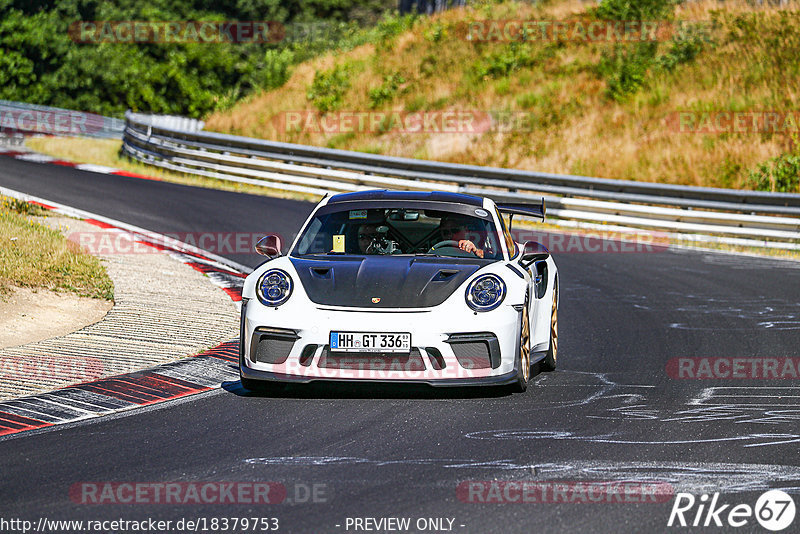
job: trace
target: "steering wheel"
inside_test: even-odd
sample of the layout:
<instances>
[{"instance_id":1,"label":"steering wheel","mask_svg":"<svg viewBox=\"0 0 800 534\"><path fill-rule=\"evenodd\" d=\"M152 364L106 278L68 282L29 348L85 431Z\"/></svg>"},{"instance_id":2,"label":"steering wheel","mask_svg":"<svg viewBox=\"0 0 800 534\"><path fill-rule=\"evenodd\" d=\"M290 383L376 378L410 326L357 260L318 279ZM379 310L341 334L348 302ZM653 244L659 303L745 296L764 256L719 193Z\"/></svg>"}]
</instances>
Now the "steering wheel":
<instances>
[{"instance_id":1,"label":"steering wheel","mask_svg":"<svg viewBox=\"0 0 800 534\"><path fill-rule=\"evenodd\" d=\"M430 248L429 253L438 251L445 252L444 249L451 249L446 251L445 255L453 257L476 258L475 254L462 250L459 246L459 242L454 240L446 240L437 243Z\"/></svg>"},{"instance_id":2,"label":"steering wheel","mask_svg":"<svg viewBox=\"0 0 800 534\"><path fill-rule=\"evenodd\" d=\"M460 250L459 246L459 242L454 240L444 240L435 244L431 247L429 253L446 247L457 248Z\"/></svg>"}]
</instances>

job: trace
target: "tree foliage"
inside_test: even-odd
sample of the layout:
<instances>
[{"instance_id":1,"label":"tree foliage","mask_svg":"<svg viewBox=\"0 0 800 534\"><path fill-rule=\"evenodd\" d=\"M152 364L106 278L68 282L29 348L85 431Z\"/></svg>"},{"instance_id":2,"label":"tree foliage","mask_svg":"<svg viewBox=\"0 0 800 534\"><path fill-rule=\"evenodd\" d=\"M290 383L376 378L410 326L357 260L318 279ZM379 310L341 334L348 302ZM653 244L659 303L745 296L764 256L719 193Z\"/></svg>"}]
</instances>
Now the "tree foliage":
<instances>
[{"instance_id":1,"label":"tree foliage","mask_svg":"<svg viewBox=\"0 0 800 534\"><path fill-rule=\"evenodd\" d=\"M291 66L317 53L350 43L359 24L373 24L395 3L384 0L243 0L222 3L214 0L38 0L0 0L0 98L119 116L127 110L201 117L257 89L278 87L288 79ZM290 29L296 26L313 27L313 23L322 23L318 31L297 40L286 40L276 43L77 43L72 40L68 32L71 23L79 21L188 21L274 21Z\"/></svg>"}]
</instances>

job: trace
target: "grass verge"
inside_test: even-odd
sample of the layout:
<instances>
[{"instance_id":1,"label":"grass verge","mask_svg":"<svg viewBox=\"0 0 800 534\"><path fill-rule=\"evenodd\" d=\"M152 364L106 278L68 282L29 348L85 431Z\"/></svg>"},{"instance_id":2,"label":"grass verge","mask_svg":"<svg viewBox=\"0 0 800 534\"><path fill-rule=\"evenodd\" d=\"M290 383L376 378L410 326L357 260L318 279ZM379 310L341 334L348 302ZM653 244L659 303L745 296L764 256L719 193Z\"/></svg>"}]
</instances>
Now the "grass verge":
<instances>
[{"instance_id":1,"label":"grass verge","mask_svg":"<svg viewBox=\"0 0 800 534\"><path fill-rule=\"evenodd\" d=\"M61 233L36 222L32 217L46 215L45 211L28 203L0 196L0 299L11 293L11 287L39 288L73 293L80 296L109 300L113 300L113 284L99 259L81 251L77 244L67 240Z\"/></svg>"}]
</instances>

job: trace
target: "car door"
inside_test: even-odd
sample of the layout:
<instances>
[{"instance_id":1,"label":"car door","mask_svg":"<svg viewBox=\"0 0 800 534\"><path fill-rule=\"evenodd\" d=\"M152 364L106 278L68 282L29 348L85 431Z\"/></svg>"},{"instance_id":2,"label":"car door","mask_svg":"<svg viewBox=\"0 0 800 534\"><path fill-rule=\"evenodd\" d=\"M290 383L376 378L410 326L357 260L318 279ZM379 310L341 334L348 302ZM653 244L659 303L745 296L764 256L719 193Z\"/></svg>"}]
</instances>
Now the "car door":
<instances>
[{"instance_id":1,"label":"car door","mask_svg":"<svg viewBox=\"0 0 800 534\"><path fill-rule=\"evenodd\" d=\"M534 329L540 321L537 318L542 306L538 302L536 296L535 277L535 273L532 266L525 267L520 264L522 245L515 242L501 213L496 208L496 214L500 224L500 228L508 250L511 261L525 273L528 286L528 316L531 335L531 349L535 346L537 337L535 335Z\"/></svg>"}]
</instances>

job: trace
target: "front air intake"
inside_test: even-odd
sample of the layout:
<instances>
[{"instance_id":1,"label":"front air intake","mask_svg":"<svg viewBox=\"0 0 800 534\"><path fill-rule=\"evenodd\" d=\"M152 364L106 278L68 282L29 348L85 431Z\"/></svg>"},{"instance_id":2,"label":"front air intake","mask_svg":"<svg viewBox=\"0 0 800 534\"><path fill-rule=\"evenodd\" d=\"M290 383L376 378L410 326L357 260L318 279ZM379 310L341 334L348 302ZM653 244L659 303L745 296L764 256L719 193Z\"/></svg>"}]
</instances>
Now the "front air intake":
<instances>
[{"instance_id":1,"label":"front air intake","mask_svg":"<svg viewBox=\"0 0 800 534\"><path fill-rule=\"evenodd\" d=\"M489 348L487 343L483 341L476 341L474 342L466 342L452 343L451 346L458 362L464 369L486 369L491 368Z\"/></svg>"},{"instance_id":2,"label":"front air intake","mask_svg":"<svg viewBox=\"0 0 800 534\"><path fill-rule=\"evenodd\" d=\"M295 342L299 337L294 330L266 328L259 328L254 332L252 340L250 355L252 361L261 363L272 364L281 364L286 361L293 347Z\"/></svg>"},{"instance_id":3,"label":"front air intake","mask_svg":"<svg viewBox=\"0 0 800 534\"><path fill-rule=\"evenodd\" d=\"M500 364L500 354L499 343L496 336L490 333L477 333L473 334L453 334L445 341L450 345L459 364L462 368L469 369L480 369L497 368Z\"/></svg>"},{"instance_id":4,"label":"front air intake","mask_svg":"<svg viewBox=\"0 0 800 534\"><path fill-rule=\"evenodd\" d=\"M359 352L334 352L326 345L323 349L317 366L321 368L357 371L365 370L370 371L388 371L415 372L424 371L426 368L420 352L417 348L413 348L409 354L397 353Z\"/></svg>"}]
</instances>

